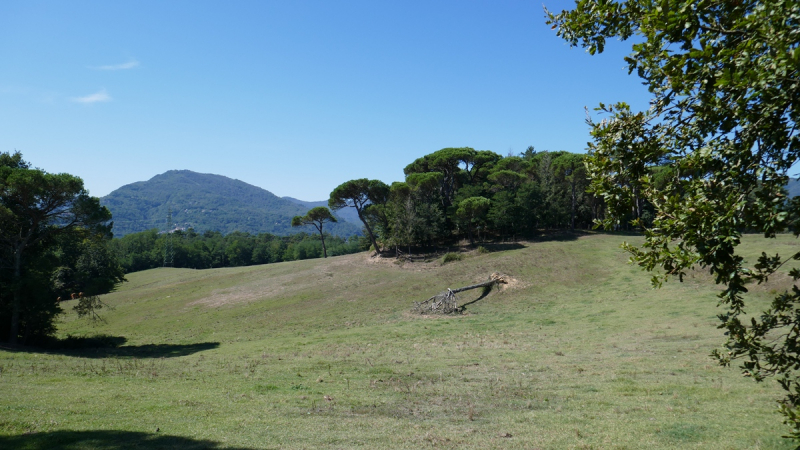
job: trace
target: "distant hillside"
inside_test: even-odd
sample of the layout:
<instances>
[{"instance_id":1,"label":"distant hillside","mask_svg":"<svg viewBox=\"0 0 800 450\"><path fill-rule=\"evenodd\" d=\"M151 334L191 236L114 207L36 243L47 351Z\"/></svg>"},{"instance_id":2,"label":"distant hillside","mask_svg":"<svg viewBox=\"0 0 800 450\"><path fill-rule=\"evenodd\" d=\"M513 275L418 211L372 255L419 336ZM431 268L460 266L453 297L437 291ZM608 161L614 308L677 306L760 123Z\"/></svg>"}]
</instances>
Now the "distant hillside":
<instances>
[{"instance_id":1,"label":"distant hillside","mask_svg":"<svg viewBox=\"0 0 800 450\"><path fill-rule=\"evenodd\" d=\"M198 232L213 230L227 234L237 230L253 234L265 232L282 235L303 231L313 231L311 227L291 228L292 216L305 214L310 208L303 204L278 197L264 189L220 175L202 174L186 170L172 170L154 177L147 181L133 183L122 187L101 198L101 204L108 207L113 215L115 237L154 228L163 229L166 224L168 209L172 208L173 223L182 228L192 227ZM348 236L360 233L361 226L344 221L329 225L328 231L335 235Z\"/></svg>"},{"instance_id":2,"label":"distant hillside","mask_svg":"<svg viewBox=\"0 0 800 450\"><path fill-rule=\"evenodd\" d=\"M788 183L786 186L786 188L788 192L789 197L794 197L800 195L800 179L794 179L790 178Z\"/></svg>"},{"instance_id":3,"label":"distant hillside","mask_svg":"<svg viewBox=\"0 0 800 450\"><path fill-rule=\"evenodd\" d=\"M354 208L350 207L346 207L334 212L334 214L338 220L344 220L353 223L360 227L363 226ZM328 201L319 201L311 202L299 200L288 196L281 197L282 198L303 206L309 209L319 206L328 206Z\"/></svg>"}]
</instances>

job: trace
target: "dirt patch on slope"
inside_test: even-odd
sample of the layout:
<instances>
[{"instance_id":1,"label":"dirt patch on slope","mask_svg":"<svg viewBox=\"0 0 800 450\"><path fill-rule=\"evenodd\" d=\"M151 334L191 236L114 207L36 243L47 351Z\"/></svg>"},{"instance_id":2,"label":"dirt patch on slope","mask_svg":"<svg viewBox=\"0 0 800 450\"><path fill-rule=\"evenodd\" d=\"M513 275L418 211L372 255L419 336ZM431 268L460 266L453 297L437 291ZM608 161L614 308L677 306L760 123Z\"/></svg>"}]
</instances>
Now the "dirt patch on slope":
<instances>
[{"instance_id":1,"label":"dirt patch on slope","mask_svg":"<svg viewBox=\"0 0 800 450\"><path fill-rule=\"evenodd\" d=\"M214 308L292 296L303 290L314 289L321 282L327 283L338 292L345 292L349 289L356 288L366 283L370 284L381 283L380 271L388 269L414 272L429 271L444 271L443 276L452 271L458 271L457 262L442 266L440 260L398 263L398 259L362 253L329 258L321 264L319 260L299 261L256 267L245 278L235 285L214 290L204 297L190 302L187 306L202 306ZM506 276L507 283L495 286L500 292L525 286L514 277ZM431 286L433 290L443 286Z\"/></svg>"},{"instance_id":2,"label":"dirt patch on slope","mask_svg":"<svg viewBox=\"0 0 800 450\"><path fill-rule=\"evenodd\" d=\"M265 265L263 271L257 270L253 272L250 279L234 286L213 290L209 295L189 303L188 306L200 305L210 307L218 307L282 297L313 286L321 280L330 281L336 284L353 272L353 268L364 266L365 262L369 257L364 253L329 258L324 264L309 264L309 261L299 261L279 264L287 264L280 267L284 273L274 273L277 265Z\"/></svg>"}]
</instances>

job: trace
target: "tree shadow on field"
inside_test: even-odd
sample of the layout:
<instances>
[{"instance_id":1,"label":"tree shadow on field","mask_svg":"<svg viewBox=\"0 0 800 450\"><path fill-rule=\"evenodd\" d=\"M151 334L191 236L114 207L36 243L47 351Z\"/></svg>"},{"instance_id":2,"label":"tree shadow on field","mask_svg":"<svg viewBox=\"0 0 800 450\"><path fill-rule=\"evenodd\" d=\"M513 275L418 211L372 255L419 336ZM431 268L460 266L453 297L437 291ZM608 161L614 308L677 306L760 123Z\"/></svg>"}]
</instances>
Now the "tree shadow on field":
<instances>
[{"instance_id":1,"label":"tree shadow on field","mask_svg":"<svg viewBox=\"0 0 800 450\"><path fill-rule=\"evenodd\" d=\"M171 449L190 450L213 449L252 450L244 447L230 447L218 442L206 440L199 440L178 436L114 430L93 430L91 431L56 431L35 433L11 436L0 436L0 448L7 449L49 450L112 450L135 449Z\"/></svg>"},{"instance_id":2,"label":"tree shadow on field","mask_svg":"<svg viewBox=\"0 0 800 450\"><path fill-rule=\"evenodd\" d=\"M459 310L463 313L466 309L466 307L475 303L481 300L487 296L493 289L493 287L491 286L485 286L481 291L481 292L480 296L479 296L473 300L468 302L461 305L460 304Z\"/></svg>"},{"instance_id":3,"label":"tree shadow on field","mask_svg":"<svg viewBox=\"0 0 800 450\"><path fill-rule=\"evenodd\" d=\"M496 243L487 242L483 243L478 243L477 246L481 246L492 252L515 250L526 248L526 246L520 243L514 242L508 242L504 243L500 242Z\"/></svg>"},{"instance_id":4,"label":"tree shadow on field","mask_svg":"<svg viewBox=\"0 0 800 450\"><path fill-rule=\"evenodd\" d=\"M531 237L531 242L566 242L578 240L581 237L589 235L593 233L583 230L554 230L550 231L544 231L537 235Z\"/></svg>"},{"instance_id":5,"label":"tree shadow on field","mask_svg":"<svg viewBox=\"0 0 800 450\"><path fill-rule=\"evenodd\" d=\"M186 356L202 351L219 348L220 342L208 342L189 344L160 344L124 345L128 339L122 336L96 335L79 337L71 336L61 339L52 338L42 343L41 347L17 346L8 346L0 347L4 350L15 352L56 354L71 356L93 358L125 357L136 358L168 358Z\"/></svg>"},{"instance_id":6,"label":"tree shadow on field","mask_svg":"<svg viewBox=\"0 0 800 450\"><path fill-rule=\"evenodd\" d=\"M519 235L519 240L515 239L507 242L500 240L492 242L490 241L481 242L477 244L493 252L497 251L514 250L526 248L528 244L546 242L566 242L578 240L581 237L598 233L584 230L545 230L534 234Z\"/></svg>"},{"instance_id":7,"label":"tree shadow on field","mask_svg":"<svg viewBox=\"0 0 800 450\"><path fill-rule=\"evenodd\" d=\"M528 240L533 243L544 242L564 242L575 241L582 237L594 235L604 235L630 237L639 237L644 236L642 232L634 230L619 230L615 231L597 230L591 230L577 229L575 230L544 230L537 234L528 237Z\"/></svg>"}]
</instances>

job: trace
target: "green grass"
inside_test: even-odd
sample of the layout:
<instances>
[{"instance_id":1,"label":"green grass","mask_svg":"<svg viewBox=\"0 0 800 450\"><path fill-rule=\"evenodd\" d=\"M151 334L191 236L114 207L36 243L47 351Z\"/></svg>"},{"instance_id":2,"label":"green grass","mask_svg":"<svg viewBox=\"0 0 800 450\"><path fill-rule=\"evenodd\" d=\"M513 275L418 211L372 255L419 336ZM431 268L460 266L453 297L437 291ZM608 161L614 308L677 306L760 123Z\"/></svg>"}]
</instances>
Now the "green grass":
<instances>
[{"instance_id":1,"label":"green grass","mask_svg":"<svg viewBox=\"0 0 800 450\"><path fill-rule=\"evenodd\" d=\"M650 288L648 275L629 265L619 246L624 237L590 234L579 238L530 243L472 255L459 261L395 264L391 261L374 262L364 254L251 267L213 270L160 269L131 274L120 290L103 298L115 309L103 312L107 322L96 326L67 313L59 327L60 337L107 335L101 348L49 351L0 351L0 448L248 448L536 448L655 449L694 448L733 449L792 448L779 437L786 431L774 403L783 394L773 380L758 384L718 365L707 355L725 339L716 328L716 287L703 272L692 273L683 284L671 281L658 291ZM438 292L484 280L492 272L506 273L518 281L468 306L464 316L429 318L409 314L412 305ZM794 239L782 236L770 246L798 248ZM757 289L755 303L765 304L771 286ZM462 293L461 305L475 300L481 293L477 290ZM746 245L758 250L749 236Z\"/></svg>"}]
</instances>

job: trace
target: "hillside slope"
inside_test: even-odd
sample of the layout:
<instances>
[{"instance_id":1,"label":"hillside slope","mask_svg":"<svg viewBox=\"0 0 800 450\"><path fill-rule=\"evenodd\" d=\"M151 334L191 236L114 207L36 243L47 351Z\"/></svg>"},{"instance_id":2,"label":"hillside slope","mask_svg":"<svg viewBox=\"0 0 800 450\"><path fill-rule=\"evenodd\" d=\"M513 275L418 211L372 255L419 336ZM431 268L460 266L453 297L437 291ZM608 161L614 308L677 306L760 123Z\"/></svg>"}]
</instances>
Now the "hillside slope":
<instances>
[{"instance_id":1,"label":"hillside slope","mask_svg":"<svg viewBox=\"0 0 800 450\"><path fill-rule=\"evenodd\" d=\"M115 309L102 312L106 323L91 324L69 312L59 326L60 336L106 334L108 341L124 342L122 347L36 353L0 350L0 410L14 412L0 422L0 448L116 448L118 441L143 448L515 448L646 448L651 449L792 448L779 436L786 432L774 403L781 393L773 379L760 384L742 377L737 369L720 368L707 355L724 340L715 316L718 288L705 272L689 273L684 283L670 282L653 291L648 276L629 264L618 244L637 237L596 234L490 247L490 253L466 252L462 260L442 265L440 260L400 264L362 254L231 269L158 269L130 274L128 283L102 299ZM438 292L483 280L496 270L517 280L483 297L478 290L459 294L468 314L448 317L423 317L410 314L411 305ZM751 309L758 312L770 290L785 288L786 280L774 276L773 285L753 287ZM780 235L767 250L797 248L797 240ZM752 236L746 236L743 248L757 255Z\"/></svg>"},{"instance_id":2,"label":"hillside slope","mask_svg":"<svg viewBox=\"0 0 800 450\"><path fill-rule=\"evenodd\" d=\"M192 227L197 231L215 230L227 234L236 230L253 234L265 232L282 235L298 232L302 229L291 227L291 218L296 215L303 215L310 209L301 204L278 197L270 192L255 186L219 175L202 174L186 170L173 170L155 176L149 180L130 184L119 188L101 199L101 203L112 211L114 223L114 234L118 236L155 228L164 229L169 207L172 209L173 223L182 228ZM360 233L360 226L344 222L327 227L330 233L344 236ZM314 232L310 226L302 231Z\"/></svg>"}]
</instances>

